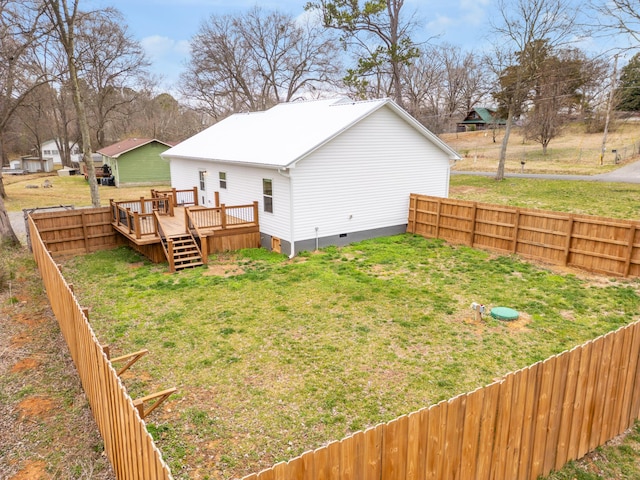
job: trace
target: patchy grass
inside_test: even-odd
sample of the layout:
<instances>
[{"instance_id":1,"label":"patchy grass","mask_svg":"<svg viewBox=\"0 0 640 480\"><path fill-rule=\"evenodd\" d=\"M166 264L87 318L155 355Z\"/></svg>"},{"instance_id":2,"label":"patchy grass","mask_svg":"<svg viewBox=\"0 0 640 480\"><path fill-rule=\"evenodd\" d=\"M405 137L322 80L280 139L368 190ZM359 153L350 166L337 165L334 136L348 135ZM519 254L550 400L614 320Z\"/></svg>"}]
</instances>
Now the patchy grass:
<instances>
[{"instance_id":1,"label":"patchy grass","mask_svg":"<svg viewBox=\"0 0 640 480\"><path fill-rule=\"evenodd\" d=\"M133 398L175 385L180 393L149 419L150 429L178 479L206 472L213 477L230 478L252 472L358 430L481 386L508 372L533 363L639 318L640 309L639 281L581 277L576 274L563 274L521 261L515 257L495 255L416 236L404 235L367 241L343 248L330 248L292 260L256 249L212 258L214 265L238 265L243 273L233 276L204 275L205 267L167 276L165 265L151 265L127 249L97 253L68 262L64 268L83 304L91 307L91 319L100 339L122 354L147 347L151 352L125 381ZM509 306L521 312L520 320L508 323L493 320L475 321L469 306L474 301L491 306Z\"/></svg>"},{"instance_id":2,"label":"patchy grass","mask_svg":"<svg viewBox=\"0 0 640 480\"><path fill-rule=\"evenodd\" d=\"M534 179L508 178L499 182L487 177L463 175L452 175L450 185L450 197L460 199L522 207L628 219L636 219L640 217L640 185L636 184Z\"/></svg>"},{"instance_id":3,"label":"patchy grass","mask_svg":"<svg viewBox=\"0 0 640 480\"><path fill-rule=\"evenodd\" d=\"M64 340L51 313L31 254L25 249L10 249L0 248L0 278L4 272L6 281L0 284L0 479L85 478L108 480L115 478L108 461L103 453L103 445Z\"/></svg>"},{"instance_id":4,"label":"patchy grass","mask_svg":"<svg viewBox=\"0 0 640 480\"><path fill-rule=\"evenodd\" d=\"M521 161L525 161L524 173L557 173L589 175L608 172L616 168L615 157L611 150L616 149L621 157L621 164L638 159L638 150L640 146L640 125L630 122L617 125L615 129L609 132L607 143L607 149L604 159L604 165L600 165L600 156L603 133L586 134L584 125L579 123L569 125L561 136L552 140L546 156L542 154L542 147L536 142L524 139L520 128L515 128L510 136L505 167L506 172L517 173L522 171ZM495 144L491 132L478 131L471 132L443 134L439 136L458 152L464 158L456 163L454 170L473 171L495 171L497 168L503 132L499 130Z\"/></svg>"}]
</instances>

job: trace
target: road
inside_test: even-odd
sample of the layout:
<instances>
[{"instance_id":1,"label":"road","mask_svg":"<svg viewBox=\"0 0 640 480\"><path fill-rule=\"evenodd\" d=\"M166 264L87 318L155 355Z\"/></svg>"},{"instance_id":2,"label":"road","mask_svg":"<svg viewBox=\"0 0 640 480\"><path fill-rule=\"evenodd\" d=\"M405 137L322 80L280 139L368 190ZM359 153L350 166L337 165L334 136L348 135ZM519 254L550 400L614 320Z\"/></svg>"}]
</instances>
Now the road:
<instances>
[{"instance_id":1,"label":"road","mask_svg":"<svg viewBox=\"0 0 640 480\"><path fill-rule=\"evenodd\" d=\"M610 172L594 175L573 175L549 174L506 173L504 177L511 178L532 178L556 180L570 180L604 182L640 183L640 160ZM454 175L496 176L494 172L452 171L453 176Z\"/></svg>"}]
</instances>

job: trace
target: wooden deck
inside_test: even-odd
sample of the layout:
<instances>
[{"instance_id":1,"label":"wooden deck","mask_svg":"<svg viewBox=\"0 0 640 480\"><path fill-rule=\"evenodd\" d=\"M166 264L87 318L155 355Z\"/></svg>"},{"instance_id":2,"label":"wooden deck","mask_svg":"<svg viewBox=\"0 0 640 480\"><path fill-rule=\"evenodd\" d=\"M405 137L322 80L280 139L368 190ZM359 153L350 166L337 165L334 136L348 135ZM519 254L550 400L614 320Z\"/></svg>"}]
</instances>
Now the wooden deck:
<instances>
[{"instance_id":1,"label":"wooden deck","mask_svg":"<svg viewBox=\"0 0 640 480\"><path fill-rule=\"evenodd\" d=\"M112 227L127 239L129 245L155 262L162 262L166 258L171 265L171 255L167 250L168 242L173 238L186 235L193 236L202 251L202 260L206 264L208 254L245 248L255 248L260 246L260 240L257 202L247 205L231 206L221 205L217 207L209 208L196 205L177 205L173 203L177 195L176 194L149 199L141 198L137 200L121 202L111 202Z\"/></svg>"}]
</instances>

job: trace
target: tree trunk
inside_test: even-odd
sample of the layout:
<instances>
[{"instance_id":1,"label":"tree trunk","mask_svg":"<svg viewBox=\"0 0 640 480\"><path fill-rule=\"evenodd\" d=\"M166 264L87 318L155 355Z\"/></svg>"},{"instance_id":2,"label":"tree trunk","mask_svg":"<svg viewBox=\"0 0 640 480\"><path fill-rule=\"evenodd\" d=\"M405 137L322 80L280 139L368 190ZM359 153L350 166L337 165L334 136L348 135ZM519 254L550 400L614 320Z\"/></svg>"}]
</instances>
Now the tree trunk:
<instances>
[{"instance_id":1,"label":"tree trunk","mask_svg":"<svg viewBox=\"0 0 640 480\"><path fill-rule=\"evenodd\" d=\"M88 175L88 179L93 207L100 207L100 199L95 169L91 154L91 146L90 131L87 119L83 100L80 91L76 67L72 50L69 54L69 63L70 77L72 85L74 104L76 109L82 141L83 155L83 160L86 166L86 170Z\"/></svg>"},{"instance_id":2,"label":"tree trunk","mask_svg":"<svg viewBox=\"0 0 640 480\"><path fill-rule=\"evenodd\" d=\"M500 153L498 168L495 178L495 180L500 181L504 179L504 172L506 160L506 156L508 143L511 129L513 121L513 107L511 104L509 107L507 121L506 119L505 131L501 146Z\"/></svg>"},{"instance_id":3,"label":"tree trunk","mask_svg":"<svg viewBox=\"0 0 640 480\"><path fill-rule=\"evenodd\" d=\"M16 246L20 244L20 243L10 223L9 218L7 213L2 195L0 195L0 245L4 245L7 244L11 246ZM4 192L4 188L2 180L2 176L0 174L0 187Z\"/></svg>"}]
</instances>

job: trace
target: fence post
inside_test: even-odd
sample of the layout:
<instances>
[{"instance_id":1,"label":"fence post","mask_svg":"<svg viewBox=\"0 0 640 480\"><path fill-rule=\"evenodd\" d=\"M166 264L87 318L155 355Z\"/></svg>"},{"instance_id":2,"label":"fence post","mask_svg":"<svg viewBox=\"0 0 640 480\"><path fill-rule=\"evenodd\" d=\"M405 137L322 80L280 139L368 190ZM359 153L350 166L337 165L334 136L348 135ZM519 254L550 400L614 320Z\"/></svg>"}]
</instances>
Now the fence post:
<instances>
[{"instance_id":1,"label":"fence post","mask_svg":"<svg viewBox=\"0 0 640 480\"><path fill-rule=\"evenodd\" d=\"M473 202L472 213L472 220L470 232L469 246L473 248L475 236L476 219L477 211L477 202Z\"/></svg>"},{"instance_id":2,"label":"fence post","mask_svg":"<svg viewBox=\"0 0 640 480\"><path fill-rule=\"evenodd\" d=\"M513 246L512 250L514 254L517 253L517 249L519 230L519 228L520 208L516 209L516 214L514 227Z\"/></svg>"},{"instance_id":3,"label":"fence post","mask_svg":"<svg viewBox=\"0 0 640 480\"><path fill-rule=\"evenodd\" d=\"M172 203L175 205L177 205L177 191L175 187L173 188L172 189Z\"/></svg>"},{"instance_id":4,"label":"fence post","mask_svg":"<svg viewBox=\"0 0 640 480\"><path fill-rule=\"evenodd\" d=\"M226 206L225 204L221 204L220 206L221 210L221 214L220 212L221 218L221 225L223 230L226 229L227 224L226 213Z\"/></svg>"},{"instance_id":5,"label":"fence post","mask_svg":"<svg viewBox=\"0 0 640 480\"><path fill-rule=\"evenodd\" d=\"M141 211L139 212L143 214L146 213L145 208L145 202L144 197L140 197Z\"/></svg>"},{"instance_id":6,"label":"fence post","mask_svg":"<svg viewBox=\"0 0 640 480\"><path fill-rule=\"evenodd\" d=\"M627 256L623 273L624 277L628 277L630 272L631 261L633 253L634 246L634 242L636 230L636 225L631 225L628 240L628 245Z\"/></svg>"},{"instance_id":7,"label":"fence post","mask_svg":"<svg viewBox=\"0 0 640 480\"><path fill-rule=\"evenodd\" d=\"M415 233L415 225L417 212L416 211L417 207L416 202L417 204L417 198L414 194L410 194L409 212L408 233Z\"/></svg>"},{"instance_id":8,"label":"fence post","mask_svg":"<svg viewBox=\"0 0 640 480\"><path fill-rule=\"evenodd\" d=\"M570 249L572 237L574 220L574 216L572 214L569 218L569 221L567 229L567 236L565 245L564 256L564 266L568 265L570 253Z\"/></svg>"},{"instance_id":9,"label":"fence post","mask_svg":"<svg viewBox=\"0 0 640 480\"><path fill-rule=\"evenodd\" d=\"M189 211L189 207L185 207L184 212L185 234L186 233L190 233L190 224Z\"/></svg>"},{"instance_id":10,"label":"fence post","mask_svg":"<svg viewBox=\"0 0 640 480\"><path fill-rule=\"evenodd\" d=\"M255 225L259 225L258 216L258 201L254 201L253 204L253 221Z\"/></svg>"},{"instance_id":11,"label":"fence post","mask_svg":"<svg viewBox=\"0 0 640 480\"><path fill-rule=\"evenodd\" d=\"M198 192L198 190L196 186L194 186L193 189L193 193L194 205L197 206L199 205Z\"/></svg>"},{"instance_id":12,"label":"fence post","mask_svg":"<svg viewBox=\"0 0 640 480\"><path fill-rule=\"evenodd\" d=\"M217 190L214 194L215 207L219 207L220 206L220 202L219 193Z\"/></svg>"},{"instance_id":13,"label":"fence post","mask_svg":"<svg viewBox=\"0 0 640 480\"><path fill-rule=\"evenodd\" d=\"M109 199L110 209L111 209L112 221L115 221L117 225L118 223L118 217L119 217L117 213L117 205L114 205L114 201L113 199ZM115 206L115 210L114 208Z\"/></svg>"},{"instance_id":14,"label":"fence post","mask_svg":"<svg viewBox=\"0 0 640 480\"><path fill-rule=\"evenodd\" d=\"M442 202L440 198L438 198L437 205L436 226L435 234L435 238L439 238L440 220L441 214L441 210Z\"/></svg>"},{"instance_id":15,"label":"fence post","mask_svg":"<svg viewBox=\"0 0 640 480\"><path fill-rule=\"evenodd\" d=\"M81 210L81 220L83 232L83 236L85 253L89 253L88 236L85 214L85 212Z\"/></svg>"}]
</instances>

